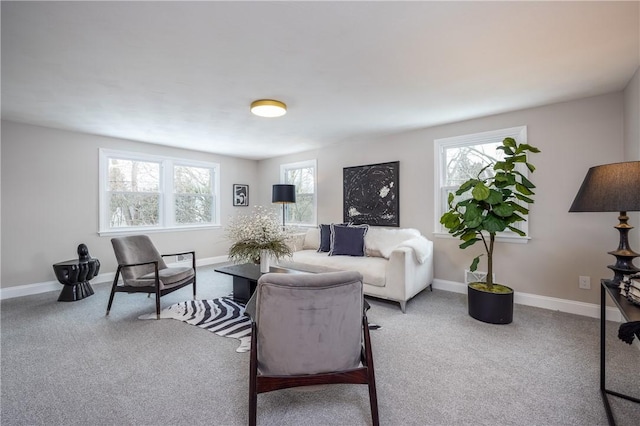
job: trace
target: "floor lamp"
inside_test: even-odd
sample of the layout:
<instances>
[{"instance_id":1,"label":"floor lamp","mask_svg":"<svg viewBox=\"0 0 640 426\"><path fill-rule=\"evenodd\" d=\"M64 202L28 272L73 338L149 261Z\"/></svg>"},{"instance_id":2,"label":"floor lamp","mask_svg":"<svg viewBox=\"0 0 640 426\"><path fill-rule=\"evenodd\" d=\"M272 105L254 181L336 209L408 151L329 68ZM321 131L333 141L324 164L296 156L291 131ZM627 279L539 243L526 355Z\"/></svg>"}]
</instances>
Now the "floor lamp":
<instances>
[{"instance_id":1,"label":"floor lamp","mask_svg":"<svg viewBox=\"0 0 640 426\"><path fill-rule=\"evenodd\" d=\"M283 231L285 228L285 210L286 204L295 203L296 201L295 185L287 184L274 184L272 191L272 203L278 203L282 204L283 224Z\"/></svg>"},{"instance_id":2,"label":"floor lamp","mask_svg":"<svg viewBox=\"0 0 640 426\"><path fill-rule=\"evenodd\" d=\"M618 249L608 252L616 258L616 264L607 266L614 271L614 278L605 282L611 287L618 287L624 276L637 274L640 269L633 264L633 259L640 256L629 247L628 233L634 227L627 223L629 218L626 213L630 211L640 211L640 161L633 161L596 166L590 168L568 212L600 212L619 211L619 224L614 227L620 232L620 239Z\"/></svg>"}]
</instances>

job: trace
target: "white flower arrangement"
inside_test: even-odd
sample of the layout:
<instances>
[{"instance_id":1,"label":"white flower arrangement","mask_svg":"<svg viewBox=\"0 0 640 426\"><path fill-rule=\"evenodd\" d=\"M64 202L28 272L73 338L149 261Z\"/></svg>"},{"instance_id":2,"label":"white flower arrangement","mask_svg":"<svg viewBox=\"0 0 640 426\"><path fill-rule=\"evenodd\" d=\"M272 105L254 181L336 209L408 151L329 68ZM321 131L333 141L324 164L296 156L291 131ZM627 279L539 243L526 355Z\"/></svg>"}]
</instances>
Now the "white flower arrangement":
<instances>
[{"instance_id":1,"label":"white flower arrangement","mask_svg":"<svg viewBox=\"0 0 640 426\"><path fill-rule=\"evenodd\" d=\"M226 231L227 238L233 243L229 250L229 259L237 263L260 263L261 251L267 251L273 257L278 260L286 256L291 256L292 252L290 248L286 243L290 236L288 232L283 229L275 212L269 210L262 206L255 206L251 214L239 215L231 219Z\"/></svg>"}]
</instances>

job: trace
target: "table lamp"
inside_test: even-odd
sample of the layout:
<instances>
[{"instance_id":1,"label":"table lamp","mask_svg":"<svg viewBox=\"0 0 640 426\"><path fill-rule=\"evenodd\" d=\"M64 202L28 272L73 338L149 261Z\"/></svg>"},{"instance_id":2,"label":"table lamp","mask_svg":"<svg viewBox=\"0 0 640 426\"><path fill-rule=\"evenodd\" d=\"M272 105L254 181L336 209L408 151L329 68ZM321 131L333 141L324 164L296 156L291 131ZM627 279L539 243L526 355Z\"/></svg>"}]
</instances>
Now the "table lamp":
<instances>
[{"instance_id":1,"label":"table lamp","mask_svg":"<svg viewBox=\"0 0 640 426\"><path fill-rule=\"evenodd\" d=\"M285 210L286 204L295 203L296 201L295 185L289 184L274 184L272 191L272 203L282 203L283 221L283 230L285 227Z\"/></svg>"},{"instance_id":2,"label":"table lamp","mask_svg":"<svg viewBox=\"0 0 640 426\"><path fill-rule=\"evenodd\" d=\"M633 275L639 273L640 269L633 264L633 259L640 256L631 249L629 245L628 233L633 227L628 224L627 211L640 211L640 161L632 161L595 166L590 168L568 212L600 212L619 211L619 224L615 226L620 235L618 250L607 252L616 258L616 264L607 266L615 272L612 280L606 280L606 284L611 287L618 287L624 275Z\"/></svg>"}]
</instances>

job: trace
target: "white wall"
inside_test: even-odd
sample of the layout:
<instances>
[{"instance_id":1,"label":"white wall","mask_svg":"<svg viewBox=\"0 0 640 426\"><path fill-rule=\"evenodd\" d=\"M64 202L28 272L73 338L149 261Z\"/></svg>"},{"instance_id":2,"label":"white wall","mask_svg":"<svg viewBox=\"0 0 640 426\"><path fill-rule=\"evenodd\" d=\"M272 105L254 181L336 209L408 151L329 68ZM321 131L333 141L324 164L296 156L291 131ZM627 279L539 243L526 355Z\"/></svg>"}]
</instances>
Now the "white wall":
<instances>
[{"instance_id":1,"label":"white wall","mask_svg":"<svg viewBox=\"0 0 640 426\"><path fill-rule=\"evenodd\" d=\"M624 139L625 159L628 161L640 161L640 69L639 67L625 89L624 94Z\"/></svg>"},{"instance_id":2,"label":"white wall","mask_svg":"<svg viewBox=\"0 0 640 426\"><path fill-rule=\"evenodd\" d=\"M2 139L0 136L0 241L2 241L2 232L1 234L2 226L1 227L2 219L2 201L1 203L2 197L2 182L1 184L2 178L1 180L2 172L1 174L2 166L1 154L2 148ZM2 282L1 278L2 264L2 246L0 243L0 288L1 286L1 282ZM1 127L1 122L0 125ZM0 131L1 133L1 128Z\"/></svg>"},{"instance_id":3,"label":"white wall","mask_svg":"<svg viewBox=\"0 0 640 426\"><path fill-rule=\"evenodd\" d=\"M257 186L257 162L199 152L78 133L2 121L2 136L1 179L2 183L2 261L1 288L6 288L24 284L40 283L55 280L51 264L77 257L76 249L79 243L86 243L91 255L101 261L101 273L115 272L116 264L109 237L98 236L98 148L106 148L185 158L219 163L221 170L221 218L223 227L230 216L239 212L245 212L247 207L232 207L232 184L237 183L249 184L252 192ZM216 229L158 233L149 234L162 254L182 250L195 250L198 259L227 255L228 244L222 228Z\"/></svg>"},{"instance_id":4,"label":"white wall","mask_svg":"<svg viewBox=\"0 0 640 426\"><path fill-rule=\"evenodd\" d=\"M433 139L523 125L528 125L529 142L544 151L531 159L538 169L531 177L538 186L536 202L532 207L529 226L532 239L528 245L500 244L497 251L496 277L521 292L593 303L598 303L598 278L612 275L606 266L615 260L605 252L617 247L616 216L606 213L568 213L568 209L588 168L594 165L631 159L638 153L638 76L638 71L625 91L576 101L546 106L398 134L335 144L329 148L258 162L129 141L70 132L3 121L0 165L2 188L1 218L2 228L2 288L54 280L51 264L74 257L76 248L80 242L87 244L92 255L101 259L103 273L116 271L109 237L98 237L98 147L121 149L219 162L221 166L222 218L224 227L230 215L247 212L246 208L232 207L232 183L250 184L251 205L271 205L271 184L279 182L279 164L316 158L318 162L318 220L323 223L342 220L342 167L400 160L401 227L416 227L435 241L436 279L463 282L463 272L475 252L458 250L457 241L433 237L435 217L433 206ZM194 248L200 258L224 256L228 246L221 229L216 230L160 233L151 235L162 252ZM592 291L578 290L577 279L580 274L592 277ZM638 252L640 238L632 237L632 245ZM640 233L640 225L634 217L631 222L637 227L631 233Z\"/></svg>"},{"instance_id":5,"label":"white wall","mask_svg":"<svg viewBox=\"0 0 640 426\"><path fill-rule=\"evenodd\" d=\"M617 222L615 213L568 213L569 208L589 167L610 162L622 161L624 157L623 126L623 92L611 94L424 129L349 143L336 144L332 147L306 153L261 161L259 169L262 195L273 182L278 182L279 164L315 158L318 162L318 221L322 223L342 220L342 167L400 160L400 226L417 228L435 242L435 278L463 283L463 270L467 268L476 250L459 250L457 240L434 237L434 139L524 125L528 125L528 142L543 151L531 158L538 170L529 177L537 186L536 203L531 206L529 226L531 241L527 244L499 244L496 251L495 271L498 281L510 285L517 291L544 296L594 303L599 303L599 278L613 276L606 266L615 260L605 252L617 248L618 234L613 227ZM582 290L577 287L579 275L591 276L592 290Z\"/></svg>"},{"instance_id":6,"label":"white wall","mask_svg":"<svg viewBox=\"0 0 640 426\"><path fill-rule=\"evenodd\" d=\"M639 67L625 89L624 94L624 137L625 161L640 161L640 69ZM630 219L629 223L637 229L630 231L629 237L631 248L636 252L640 253L640 213L634 212L629 214ZM640 267L640 259L635 259L635 265Z\"/></svg>"}]
</instances>

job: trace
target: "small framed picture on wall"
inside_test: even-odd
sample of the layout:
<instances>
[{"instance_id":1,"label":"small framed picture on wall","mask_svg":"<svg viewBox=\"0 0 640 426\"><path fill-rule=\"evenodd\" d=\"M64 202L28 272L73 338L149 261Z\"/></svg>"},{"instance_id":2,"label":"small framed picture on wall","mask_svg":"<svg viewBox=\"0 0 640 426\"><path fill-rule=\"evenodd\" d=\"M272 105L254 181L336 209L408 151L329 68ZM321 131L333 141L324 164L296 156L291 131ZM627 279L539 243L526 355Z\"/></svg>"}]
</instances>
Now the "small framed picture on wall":
<instances>
[{"instance_id":1,"label":"small framed picture on wall","mask_svg":"<svg viewBox=\"0 0 640 426\"><path fill-rule=\"evenodd\" d=\"M249 206L249 185L241 184L233 184L233 206Z\"/></svg>"}]
</instances>

